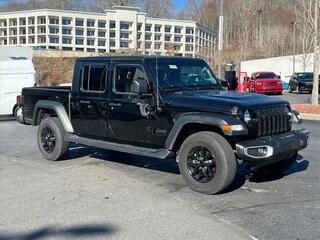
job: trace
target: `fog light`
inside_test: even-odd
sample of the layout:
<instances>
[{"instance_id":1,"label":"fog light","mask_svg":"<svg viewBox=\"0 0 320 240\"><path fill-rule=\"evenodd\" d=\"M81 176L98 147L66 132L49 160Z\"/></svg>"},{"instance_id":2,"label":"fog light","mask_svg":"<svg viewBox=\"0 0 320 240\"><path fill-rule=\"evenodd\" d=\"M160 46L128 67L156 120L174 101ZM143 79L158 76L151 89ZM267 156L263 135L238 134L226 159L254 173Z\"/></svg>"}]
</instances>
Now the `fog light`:
<instances>
[{"instance_id":1,"label":"fog light","mask_svg":"<svg viewBox=\"0 0 320 240\"><path fill-rule=\"evenodd\" d=\"M255 158L264 157L268 157L272 156L273 152L273 148L269 146L261 146L257 147L253 147L247 148L245 150L245 154L251 157L257 157Z\"/></svg>"}]
</instances>

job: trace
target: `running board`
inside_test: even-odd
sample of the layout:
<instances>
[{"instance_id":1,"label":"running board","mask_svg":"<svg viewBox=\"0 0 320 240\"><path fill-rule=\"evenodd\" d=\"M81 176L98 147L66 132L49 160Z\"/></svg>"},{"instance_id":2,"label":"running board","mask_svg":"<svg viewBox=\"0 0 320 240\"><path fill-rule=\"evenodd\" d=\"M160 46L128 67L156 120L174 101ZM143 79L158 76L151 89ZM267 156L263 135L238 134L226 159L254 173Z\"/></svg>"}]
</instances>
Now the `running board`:
<instances>
[{"instance_id":1,"label":"running board","mask_svg":"<svg viewBox=\"0 0 320 240\"><path fill-rule=\"evenodd\" d=\"M69 133L64 135L64 140L70 142L101 148L111 150L122 152L139 155L150 157L159 158L164 159L168 157L172 152L166 149L153 149L129 145L110 142L99 140L82 137L80 137L74 134L69 134Z\"/></svg>"}]
</instances>

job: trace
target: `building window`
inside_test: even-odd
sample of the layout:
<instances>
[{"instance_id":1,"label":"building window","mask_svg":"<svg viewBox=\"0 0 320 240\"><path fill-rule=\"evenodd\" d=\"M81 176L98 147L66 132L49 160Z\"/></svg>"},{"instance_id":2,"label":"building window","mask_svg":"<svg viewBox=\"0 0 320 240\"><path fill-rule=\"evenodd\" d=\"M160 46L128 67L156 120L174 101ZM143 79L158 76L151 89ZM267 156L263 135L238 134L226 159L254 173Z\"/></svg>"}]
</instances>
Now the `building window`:
<instances>
[{"instance_id":1,"label":"building window","mask_svg":"<svg viewBox=\"0 0 320 240\"><path fill-rule=\"evenodd\" d=\"M193 46L187 45L185 47L186 52L187 51L193 51Z\"/></svg>"},{"instance_id":2,"label":"building window","mask_svg":"<svg viewBox=\"0 0 320 240\"><path fill-rule=\"evenodd\" d=\"M186 28L186 34L194 34L194 32L192 28Z\"/></svg>"},{"instance_id":3,"label":"building window","mask_svg":"<svg viewBox=\"0 0 320 240\"><path fill-rule=\"evenodd\" d=\"M17 21L12 21L11 27L12 26L17 26Z\"/></svg>"},{"instance_id":4,"label":"building window","mask_svg":"<svg viewBox=\"0 0 320 240\"><path fill-rule=\"evenodd\" d=\"M94 36L94 30L88 30L87 32L87 36Z\"/></svg>"},{"instance_id":5,"label":"building window","mask_svg":"<svg viewBox=\"0 0 320 240\"><path fill-rule=\"evenodd\" d=\"M151 25L146 25L145 27L145 31L146 31L150 32L151 30Z\"/></svg>"},{"instance_id":6,"label":"building window","mask_svg":"<svg viewBox=\"0 0 320 240\"><path fill-rule=\"evenodd\" d=\"M155 45L155 49L158 50L162 49L161 48L161 44L160 43L156 43Z\"/></svg>"},{"instance_id":7,"label":"building window","mask_svg":"<svg viewBox=\"0 0 320 240\"><path fill-rule=\"evenodd\" d=\"M101 28L105 28L106 24L107 23L99 21L98 23L98 27Z\"/></svg>"},{"instance_id":8,"label":"building window","mask_svg":"<svg viewBox=\"0 0 320 240\"><path fill-rule=\"evenodd\" d=\"M94 27L95 22L92 20L88 20L87 23L87 27Z\"/></svg>"},{"instance_id":9,"label":"building window","mask_svg":"<svg viewBox=\"0 0 320 240\"><path fill-rule=\"evenodd\" d=\"M76 22L76 26L83 26L84 25L84 21L82 20L77 19Z\"/></svg>"},{"instance_id":10,"label":"building window","mask_svg":"<svg viewBox=\"0 0 320 240\"><path fill-rule=\"evenodd\" d=\"M57 28L50 28L49 31L51 34L58 34L59 33L59 29Z\"/></svg>"},{"instance_id":11,"label":"building window","mask_svg":"<svg viewBox=\"0 0 320 240\"><path fill-rule=\"evenodd\" d=\"M110 47L115 47L115 41L110 41L109 44Z\"/></svg>"},{"instance_id":12,"label":"building window","mask_svg":"<svg viewBox=\"0 0 320 240\"><path fill-rule=\"evenodd\" d=\"M129 33L120 33L120 38L124 39L128 39L129 37Z\"/></svg>"},{"instance_id":13,"label":"building window","mask_svg":"<svg viewBox=\"0 0 320 240\"><path fill-rule=\"evenodd\" d=\"M21 35L25 35L26 34L26 30L24 29L20 29L20 33Z\"/></svg>"},{"instance_id":14,"label":"building window","mask_svg":"<svg viewBox=\"0 0 320 240\"><path fill-rule=\"evenodd\" d=\"M120 29L128 30L129 28L129 24L127 23L121 23L120 25Z\"/></svg>"},{"instance_id":15,"label":"building window","mask_svg":"<svg viewBox=\"0 0 320 240\"><path fill-rule=\"evenodd\" d=\"M193 43L193 37L186 37L186 42L191 43Z\"/></svg>"},{"instance_id":16,"label":"building window","mask_svg":"<svg viewBox=\"0 0 320 240\"><path fill-rule=\"evenodd\" d=\"M46 38L44 37L40 37L40 43L46 43Z\"/></svg>"},{"instance_id":17,"label":"building window","mask_svg":"<svg viewBox=\"0 0 320 240\"><path fill-rule=\"evenodd\" d=\"M84 42L83 39L76 39L76 45L83 45Z\"/></svg>"},{"instance_id":18,"label":"building window","mask_svg":"<svg viewBox=\"0 0 320 240\"><path fill-rule=\"evenodd\" d=\"M24 37L22 40L22 44L26 44L26 39Z\"/></svg>"},{"instance_id":19,"label":"building window","mask_svg":"<svg viewBox=\"0 0 320 240\"><path fill-rule=\"evenodd\" d=\"M82 71L81 91L85 91L104 92L106 88L107 69L106 65L85 65L82 70Z\"/></svg>"},{"instance_id":20,"label":"building window","mask_svg":"<svg viewBox=\"0 0 320 240\"><path fill-rule=\"evenodd\" d=\"M80 29L76 29L76 35L81 36L83 36L84 31Z\"/></svg>"},{"instance_id":21,"label":"building window","mask_svg":"<svg viewBox=\"0 0 320 240\"><path fill-rule=\"evenodd\" d=\"M87 48L87 52L95 52L95 49L93 48Z\"/></svg>"},{"instance_id":22,"label":"building window","mask_svg":"<svg viewBox=\"0 0 320 240\"><path fill-rule=\"evenodd\" d=\"M165 37L165 41L171 41L171 36L166 35Z\"/></svg>"},{"instance_id":23,"label":"building window","mask_svg":"<svg viewBox=\"0 0 320 240\"><path fill-rule=\"evenodd\" d=\"M69 19L62 19L62 25L71 25L71 20Z\"/></svg>"},{"instance_id":24,"label":"building window","mask_svg":"<svg viewBox=\"0 0 320 240\"><path fill-rule=\"evenodd\" d=\"M73 41L69 38L62 38L62 43L65 44L71 44L72 42Z\"/></svg>"},{"instance_id":25,"label":"building window","mask_svg":"<svg viewBox=\"0 0 320 240\"><path fill-rule=\"evenodd\" d=\"M35 20L34 19L30 19L29 21L29 25L34 25L35 24Z\"/></svg>"},{"instance_id":26,"label":"building window","mask_svg":"<svg viewBox=\"0 0 320 240\"><path fill-rule=\"evenodd\" d=\"M143 25L139 24L137 26L137 31L141 31L142 26Z\"/></svg>"},{"instance_id":27,"label":"building window","mask_svg":"<svg viewBox=\"0 0 320 240\"><path fill-rule=\"evenodd\" d=\"M116 26L115 22L114 21L110 21L109 26L110 29L114 29Z\"/></svg>"},{"instance_id":28,"label":"building window","mask_svg":"<svg viewBox=\"0 0 320 240\"><path fill-rule=\"evenodd\" d=\"M59 24L59 19L55 18L50 18L49 23L52 24L56 25Z\"/></svg>"},{"instance_id":29,"label":"building window","mask_svg":"<svg viewBox=\"0 0 320 240\"><path fill-rule=\"evenodd\" d=\"M141 33L137 35L137 39L140 40L141 38Z\"/></svg>"},{"instance_id":30,"label":"building window","mask_svg":"<svg viewBox=\"0 0 320 240\"><path fill-rule=\"evenodd\" d=\"M128 48L129 46L128 42L120 42L120 48Z\"/></svg>"},{"instance_id":31,"label":"building window","mask_svg":"<svg viewBox=\"0 0 320 240\"><path fill-rule=\"evenodd\" d=\"M181 28L179 27L175 27L174 32L179 34L180 32L181 34Z\"/></svg>"},{"instance_id":32,"label":"building window","mask_svg":"<svg viewBox=\"0 0 320 240\"><path fill-rule=\"evenodd\" d=\"M51 43L58 44L59 42L59 38L54 37L50 37L49 43L50 42Z\"/></svg>"},{"instance_id":33,"label":"building window","mask_svg":"<svg viewBox=\"0 0 320 240\"><path fill-rule=\"evenodd\" d=\"M109 35L111 39L112 38L115 38L115 32L114 31L110 31Z\"/></svg>"},{"instance_id":34,"label":"building window","mask_svg":"<svg viewBox=\"0 0 320 240\"><path fill-rule=\"evenodd\" d=\"M160 41L161 39L161 35L155 35L154 38L155 41Z\"/></svg>"},{"instance_id":35,"label":"building window","mask_svg":"<svg viewBox=\"0 0 320 240\"><path fill-rule=\"evenodd\" d=\"M105 41L100 40L99 42L98 40L98 46L105 46Z\"/></svg>"},{"instance_id":36,"label":"building window","mask_svg":"<svg viewBox=\"0 0 320 240\"><path fill-rule=\"evenodd\" d=\"M13 30L12 33L12 35L15 35L13 36L17 35L17 30Z\"/></svg>"},{"instance_id":37,"label":"building window","mask_svg":"<svg viewBox=\"0 0 320 240\"><path fill-rule=\"evenodd\" d=\"M29 31L30 34L35 34L35 29L34 28L30 28ZM41 30L40 29L40 31L41 31Z\"/></svg>"},{"instance_id":38,"label":"building window","mask_svg":"<svg viewBox=\"0 0 320 240\"><path fill-rule=\"evenodd\" d=\"M35 44L35 39L36 38L32 37L30 42L33 44L34 42Z\"/></svg>"},{"instance_id":39,"label":"building window","mask_svg":"<svg viewBox=\"0 0 320 240\"><path fill-rule=\"evenodd\" d=\"M41 18L40 20L40 24L46 24L46 19L45 18Z\"/></svg>"},{"instance_id":40,"label":"building window","mask_svg":"<svg viewBox=\"0 0 320 240\"><path fill-rule=\"evenodd\" d=\"M155 26L155 32L161 32L161 26Z\"/></svg>"},{"instance_id":41,"label":"building window","mask_svg":"<svg viewBox=\"0 0 320 240\"><path fill-rule=\"evenodd\" d=\"M174 45L174 49L176 50L180 50L181 46L180 48L180 45Z\"/></svg>"},{"instance_id":42,"label":"building window","mask_svg":"<svg viewBox=\"0 0 320 240\"><path fill-rule=\"evenodd\" d=\"M106 49L98 49L98 52L102 53L106 52Z\"/></svg>"},{"instance_id":43,"label":"building window","mask_svg":"<svg viewBox=\"0 0 320 240\"><path fill-rule=\"evenodd\" d=\"M176 37L175 35L174 40L176 42L181 42L181 37Z\"/></svg>"},{"instance_id":44,"label":"building window","mask_svg":"<svg viewBox=\"0 0 320 240\"><path fill-rule=\"evenodd\" d=\"M62 34L67 35L71 35L71 29L62 29Z\"/></svg>"},{"instance_id":45,"label":"building window","mask_svg":"<svg viewBox=\"0 0 320 240\"><path fill-rule=\"evenodd\" d=\"M105 37L105 32L103 31L99 31L98 34L99 37Z\"/></svg>"},{"instance_id":46,"label":"building window","mask_svg":"<svg viewBox=\"0 0 320 240\"><path fill-rule=\"evenodd\" d=\"M87 41L87 45L93 46L94 44L94 40L92 39L88 39Z\"/></svg>"},{"instance_id":47,"label":"building window","mask_svg":"<svg viewBox=\"0 0 320 240\"><path fill-rule=\"evenodd\" d=\"M146 49L151 49L151 43L146 43L145 46Z\"/></svg>"},{"instance_id":48,"label":"building window","mask_svg":"<svg viewBox=\"0 0 320 240\"><path fill-rule=\"evenodd\" d=\"M147 34L149 35L145 35L145 40L151 40L151 34Z\"/></svg>"},{"instance_id":49,"label":"building window","mask_svg":"<svg viewBox=\"0 0 320 240\"><path fill-rule=\"evenodd\" d=\"M24 25L22 26L26 25L26 20L24 18L21 22L21 25Z\"/></svg>"}]
</instances>

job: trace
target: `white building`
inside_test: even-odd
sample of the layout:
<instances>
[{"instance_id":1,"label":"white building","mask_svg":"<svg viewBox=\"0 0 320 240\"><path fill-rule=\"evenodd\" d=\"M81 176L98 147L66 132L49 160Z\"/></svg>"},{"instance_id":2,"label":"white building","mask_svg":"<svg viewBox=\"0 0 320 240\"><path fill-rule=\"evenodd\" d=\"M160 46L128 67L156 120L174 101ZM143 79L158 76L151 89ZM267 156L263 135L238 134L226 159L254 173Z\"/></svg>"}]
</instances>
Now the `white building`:
<instances>
[{"instance_id":1,"label":"white building","mask_svg":"<svg viewBox=\"0 0 320 240\"><path fill-rule=\"evenodd\" d=\"M293 73L293 55L276 57L271 58L259 59L244 61L241 62L241 72L247 72L250 77L253 72L262 71L271 71L280 76L283 81L288 82ZM309 54L305 55L301 54L295 55L295 72L313 72L313 54Z\"/></svg>"},{"instance_id":2,"label":"white building","mask_svg":"<svg viewBox=\"0 0 320 240\"><path fill-rule=\"evenodd\" d=\"M94 13L71 11L43 9L37 10L10 12L0 13L0 45L12 45L31 46L46 49L56 49L93 52L125 52L130 51L145 54L158 54L164 55L169 52L172 54L184 56L193 56L212 57L215 38L214 31L194 21L154 18L147 17L147 14L139 11L139 8L133 7L115 6L104 13Z\"/></svg>"}]
</instances>

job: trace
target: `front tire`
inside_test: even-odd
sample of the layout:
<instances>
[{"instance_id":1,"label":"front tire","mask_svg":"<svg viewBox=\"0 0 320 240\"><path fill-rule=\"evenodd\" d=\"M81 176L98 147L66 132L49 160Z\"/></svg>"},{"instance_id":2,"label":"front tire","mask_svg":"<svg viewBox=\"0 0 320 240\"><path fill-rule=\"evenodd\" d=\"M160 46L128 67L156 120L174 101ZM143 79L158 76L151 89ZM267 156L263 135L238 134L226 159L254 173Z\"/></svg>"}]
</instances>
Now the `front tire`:
<instances>
[{"instance_id":1,"label":"front tire","mask_svg":"<svg viewBox=\"0 0 320 240\"><path fill-rule=\"evenodd\" d=\"M183 143L180 149L179 156L178 154L179 167L181 174L185 182L195 191L207 194L215 194L224 191L233 181L235 177L237 164L235 156L229 143L219 134L212 132L205 131L196 133L188 137Z\"/></svg>"},{"instance_id":2,"label":"front tire","mask_svg":"<svg viewBox=\"0 0 320 240\"><path fill-rule=\"evenodd\" d=\"M60 120L56 117L49 117L42 120L39 126L37 134L37 141L39 149L43 157L48 160L52 161L56 161L61 157L68 151L69 147L69 142L64 141L63 136L65 132Z\"/></svg>"}]
</instances>

